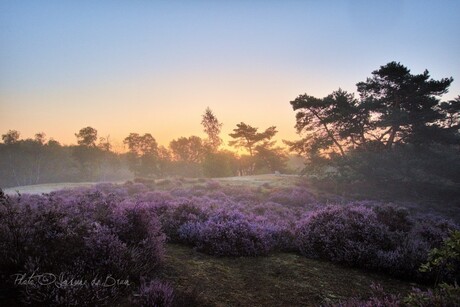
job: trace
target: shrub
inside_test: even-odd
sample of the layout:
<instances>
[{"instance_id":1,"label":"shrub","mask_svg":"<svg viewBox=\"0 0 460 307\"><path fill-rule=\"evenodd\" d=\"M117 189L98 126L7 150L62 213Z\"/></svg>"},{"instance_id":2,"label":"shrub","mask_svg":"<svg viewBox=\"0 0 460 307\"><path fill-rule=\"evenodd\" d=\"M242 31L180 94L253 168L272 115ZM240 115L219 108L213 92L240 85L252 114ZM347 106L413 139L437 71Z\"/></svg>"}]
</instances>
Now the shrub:
<instances>
[{"instance_id":1,"label":"shrub","mask_svg":"<svg viewBox=\"0 0 460 307\"><path fill-rule=\"evenodd\" d=\"M314 203L316 202L315 198L310 191L304 188L298 187L288 189L281 189L274 192L270 195L269 200L270 201L281 204L287 206L299 207Z\"/></svg>"},{"instance_id":2,"label":"shrub","mask_svg":"<svg viewBox=\"0 0 460 307\"><path fill-rule=\"evenodd\" d=\"M163 229L168 238L169 241L174 242L180 242L181 240L179 232L180 227L185 224L188 223L198 222L206 220L208 215L204 210L188 201L175 206L170 204L168 209L164 212L161 218Z\"/></svg>"},{"instance_id":3,"label":"shrub","mask_svg":"<svg viewBox=\"0 0 460 307\"><path fill-rule=\"evenodd\" d=\"M326 259L341 263L366 267L372 267L373 261L377 256L377 252L382 249L391 249L391 242L388 233L388 228L378 222L376 214L369 208L362 206L351 206L347 207L329 206L309 214L300 224L297 229L297 244L301 253L309 257Z\"/></svg>"},{"instance_id":4,"label":"shrub","mask_svg":"<svg viewBox=\"0 0 460 307\"><path fill-rule=\"evenodd\" d=\"M460 288L458 285L450 286L444 284L434 290L429 290L423 291L419 289L415 288L402 300L403 304L409 306L420 306L424 307L439 306L460 306Z\"/></svg>"},{"instance_id":5,"label":"shrub","mask_svg":"<svg viewBox=\"0 0 460 307\"><path fill-rule=\"evenodd\" d=\"M437 275L436 282L449 282L458 284L460 281L460 231L457 230L452 232L450 236L445 240L440 248L435 248L429 252L428 262L422 265L420 269L421 272L430 272L434 271Z\"/></svg>"},{"instance_id":6,"label":"shrub","mask_svg":"<svg viewBox=\"0 0 460 307\"><path fill-rule=\"evenodd\" d=\"M399 277L415 279L422 281L432 280L435 274L423 275L418 271L419 266L426 261L429 251L435 247L439 246L452 230L458 228L454 223L435 217L426 216L415 218L410 218L405 210L390 206L379 208L372 208L362 205L351 205L347 206L331 206L312 212L299 222L296 231L296 245L302 254L309 257L325 259L353 266L367 268L384 272Z\"/></svg>"},{"instance_id":7,"label":"shrub","mask_svg":"<svg viewBox=\"0 0 460 307\"><path fill-rule=\"evenodd\" d=\"M93 189L66 191L40 196L19 195L11 198L0 192L0 270L2 279L0 285L12 293L19 292L24 303L51 305L84 305L107 304L126 294L129 289L129 283L137 283L139 275L150 275L162 259L164 252L164 235L158 220L153 210L128 202L120 202L118 198ZM27 287L15 284L15 277L22 276L28 277L34 276L51 278L52 282L45 284L35 284ZM94 278L122 279L128 281L122 285L104 286L90 283ZM86 281L83 285L62 285L61 279L68 280L72 279Z\"/></svg>"},{"instance_id":8,"label":"shrub","mask_svg":"<svg viewBox=\"0 0 460 307\"><path fill-rule=\"evenodd\" d=\"M255 256L267 254L273 248L273 240L269 232L261 225L253 222L240 212L236 211L227 212L225 211L219 211L211 216L206 222L193 222L187 223L181 226L179 232L181 239L196 246L198 250L214 255L221 256Z\"/></svg>"},{"instance_id":9,"label":"shrub","mask_svg":"<svg viewBox=\"0 0 460 307\"><path fill-rule=\"evenodd\" d=\"M174 291L172 287L167 283L155 280L148 282L142 279L138 294L136 294L132 300L137 306L158 307L169 307L173 305L174 299Z\"/></svg>"},{"instance_id":10,"label":"shrub","mask_svg":"<svg viewBox=\"0 0 460 307\"><path fill-rule=\"evenodd\" d=\"M112 227L119 239L131 249L130 275L135 276L141 274L146 274L153 270L163 260L165 236L161 229L161 225L155 213L151 210L144 206L128 203L114 212L112 222Z\"/></svg>"}]
</instances>

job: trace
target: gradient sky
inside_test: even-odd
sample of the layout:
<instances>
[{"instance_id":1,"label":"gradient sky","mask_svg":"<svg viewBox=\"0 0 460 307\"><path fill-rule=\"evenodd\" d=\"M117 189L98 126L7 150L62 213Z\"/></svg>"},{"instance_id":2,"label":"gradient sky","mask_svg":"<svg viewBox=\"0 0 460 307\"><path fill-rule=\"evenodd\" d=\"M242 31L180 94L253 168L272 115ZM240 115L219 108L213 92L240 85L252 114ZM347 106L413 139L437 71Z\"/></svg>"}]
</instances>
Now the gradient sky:
<instances>
[{"instance_id":1,"label":"gradient sky","mask_svg":"<svg viewBox=\"0 0 460 307\"><path fill-rule=\"evenodd\" d=\"M295 139L295 115L288 103L302 93L322 97L340 88L355 93L357 82L365 80L374 70L391 61L401 62L417 74L427 68L434 79L453 76L454 81L445 99L452 99L460 94L460 1L234 1L6 1L0 0L0 134L12 129L20 131L23 139L41 131L65 144L76 143L74 133L87 125L96 128L101 136L109 135L117 146L130 132L151 133L160 144L166 145L174 138L193 135L204 136L200 122L205 109L208 105L223 124L224 138L241 121L261 129L277 125L279 139Z\"/></svg>"}]
</instances>

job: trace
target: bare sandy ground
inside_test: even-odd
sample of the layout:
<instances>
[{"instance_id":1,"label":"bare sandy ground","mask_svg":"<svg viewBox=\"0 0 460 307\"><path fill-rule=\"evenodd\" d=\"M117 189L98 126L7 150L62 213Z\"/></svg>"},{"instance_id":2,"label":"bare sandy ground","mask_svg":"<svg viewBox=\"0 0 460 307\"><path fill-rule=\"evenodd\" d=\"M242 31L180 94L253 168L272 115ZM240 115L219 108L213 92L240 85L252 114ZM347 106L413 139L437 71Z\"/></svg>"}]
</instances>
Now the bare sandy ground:
<instances>
[{"instance_id":1,"label":"bare sandy ground","mask_svg":"<svg viewBox=\"0 0 460 307\"><path fill-rule=\"evenodd\" d=\"M81 187L89 187L96 183L90 182L84 182L80 183L63 183L43 184L26 186L22 186L9 188L4 189L5 194L12 195L16 194L18 192L22 194L36 194L49 193L53 191L57 191L57 190L74 188Z\"/></svg>"},{"instance_id":2,"label":"bare sandy ground","mask_svg":"<svg viewBox=\"0 0 460 307\"><path fill-rule=\"evenodd\" d=\"M279 187L286 186L292 186L294 182L301 177L298 175L271 174L263 174L265 175L241 176L233 177L219 178L213 179L221 182L222 183L227 183L240 185L260 186L266 184Z\"/></svg>"},{"instance_id":3,"label":"bare sandy ground","mask_svg":"<svg viewBox=\"0 0 460 307\"><path fill-rule=\"evenodd\" d=\"M292 185L293 182L300 177L297 175L271 174L266 174L264 175L242 176L235 177L217 178L211 180L221 181L221 183L238 184L255 186L259 186L265 184L269 184L277 186L287 186ZM9 195L13 195L18 192L22 194L37 194L48 193L63 189L69 189L81 187L89 187L99 182L82 182L80 183L60 183L44 184L25 186L21 186L4 189L4 192ZM123 183L123 180L118 182L112 182L119 184Z\"/></svg>"}]
</instances>

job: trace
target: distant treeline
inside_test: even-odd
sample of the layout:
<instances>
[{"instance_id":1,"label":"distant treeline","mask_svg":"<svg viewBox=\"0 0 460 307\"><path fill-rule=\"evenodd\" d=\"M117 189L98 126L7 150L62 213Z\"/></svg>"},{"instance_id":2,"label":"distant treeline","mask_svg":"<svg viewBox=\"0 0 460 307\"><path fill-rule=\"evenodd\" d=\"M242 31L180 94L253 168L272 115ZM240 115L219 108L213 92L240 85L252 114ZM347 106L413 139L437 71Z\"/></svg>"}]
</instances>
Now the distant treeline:
<instances>
[{"instance_id":1,"label":"distant treeline","mask_svg":"<svg viewBox=\"0 0 460 307\"><path fill-rule=\"evenodd\" d=\"M277 133L276 127L272 126L260 133L258 129L244 123L239 123L230 135L233 139L229 144L237 148L244 148L247 154L238 155L231 151L219 149L223 141L219 136L222 125L208 107L202 117L202 124L208 137L204 139L197 136L181 137L170 142L168 147L158 145L154 137L149 133L142 134L130 133L123 141L128 150L125 154L113 152L109 138L98 137L97 130L91 127L82 128L75 134L78 145L63 145L52 139L47 140L44 133L37 133L34 138L21 139L19 131L11 130L2 135L0 146L0 187L7 187L45 183L89 181L111 181L131 179L135 177L156 178L172 176L195 177L222 177L279 172L288 172L287 163L290 157L281 147L277 147L272 139Z\"/></svg>"},{"instance_id":2,"label":"distant treeline","mask_svg":"<svg viewBox=\"0 0 460 307\"><path fill-rule=\"evenodd\" d=\"M110 181L126 179L132 176L127 168L124 156L95 147L71 146L63 146L58 142L53 140L45 141L37 137L36 138L22 140L16 139L0 144L0 187L8 187L46 183L63 182L96 181ZM10 131L9 134L13 133L16 131Z\"/></svg>"},{"instance_id":3,"label":"distant treeline","mask_svg":"<svg viewBox=\"0 0 460 307\"><path fill-rule=\"evenodd\" d=\"M372 76L356 85L359 97L340 89L323 98L302 94L290 102L295 114L297 132L301 138L296 141L284 141L287 148L278 147L273 139L277 132L275 125L261 131L243 122L237 124L230 136L232 140L227 144L246 153L237 156L234 151L222 150L220 134L222 125L210 109L206 109L201 122L206 138L196 136L182 137L171 141L168 147L159 146L151 134L130 133L123 141L128 151L122 154L112 152L108 138L98 138L97 130L91 127L85 127L75 134L78 146L62 146L54 140L45 141L44 134L40 133L33 139L20 140L18 131L12 130L1 136L4 144L0 144L0 186L12 186L45 182L115 180L132 176L149 178L173 176L198 177L221 177L291 171L288 166L289 152L294 152L304 158L303 172L312 183L327 191L348 196L396 198L400 195L421 198L442 198L450 201L460 197L460 97L447 101L441 101L440 97L448 91L454 78L432 79L427 70L420 74L412 74L408 68L399 63L391 62L372 72Z\"/></svg>"}]
</instances>

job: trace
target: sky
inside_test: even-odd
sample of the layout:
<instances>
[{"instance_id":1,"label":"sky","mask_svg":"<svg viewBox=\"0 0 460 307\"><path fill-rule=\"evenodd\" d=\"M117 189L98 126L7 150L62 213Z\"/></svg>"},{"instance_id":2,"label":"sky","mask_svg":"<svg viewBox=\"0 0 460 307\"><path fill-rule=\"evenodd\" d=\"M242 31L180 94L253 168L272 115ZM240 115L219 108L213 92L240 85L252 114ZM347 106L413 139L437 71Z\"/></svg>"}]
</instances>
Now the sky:
<instances>
[{"instance_id":1,"label":"sky","mask_svg":"<svg viewBox=\"0 0 460 307\"><path fill-rule=\"evenodd\" d=\"M99 136L109 136L115 147L121 150L122 140L132 132L152 134L161 145L168 145L172 139L194 135L205 137L200 124L202 115L208 106L223 124L222 136L226 141L238 122L243 122L262 130L274 125L278 130L278 139L296 140L295 115L289 102L301 94L323 97L340 88L355 93L357 82L364 81L375 70L391 61L401 62L415 75L428 69L434 79L453 77L454 81L444 101L460 96L460 1L369 1L363 0L345 1L260 1L256 0L212 1L89 1L10 1L0 0L0 135L11 129L20 131L22 138L33 137L35 133L42 132L64 144L76 144L75 133L84 127L90 126L98 130Z\"/></svg>"}]
</instances>

